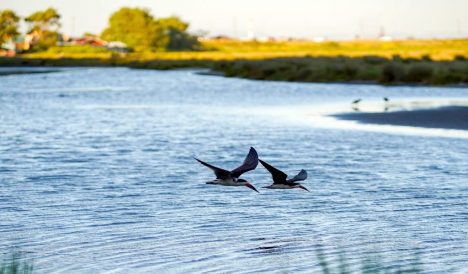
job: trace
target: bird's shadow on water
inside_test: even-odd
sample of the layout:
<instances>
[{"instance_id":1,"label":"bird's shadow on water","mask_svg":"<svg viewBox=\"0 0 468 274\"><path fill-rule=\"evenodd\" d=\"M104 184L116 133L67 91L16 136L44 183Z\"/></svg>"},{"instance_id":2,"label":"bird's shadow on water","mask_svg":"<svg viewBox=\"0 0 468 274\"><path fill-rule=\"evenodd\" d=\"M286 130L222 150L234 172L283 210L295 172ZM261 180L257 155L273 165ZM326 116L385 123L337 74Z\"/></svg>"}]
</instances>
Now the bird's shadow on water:
<instances>
[{"instance_id":1,"label":"bird's shadow on water","mask_svg":"<svg viewBox=\"0 0 468 274\"><path fill-rule=\"evenodd\" d=\"M422 253L417 250L413 252L410 258L402 256L394 260L386 260L385 256L380 252L368 252L360 258L348 257L347 252L343 249L327 248L322 245L316 245L311 248L315 254L316 264L316 269L325 274L336 273L344 274L353 273L379 273L423 273L423 265L420 259ZM289 253L294 253L299 249L305 248L301 244L302 240L298 238L291 238L279 240L273 240L262 237L249 239L257 243L253 248L242 250L250 255L265 256L277 256L275 255L285 256Z\"/></svg>"},{"instance_id":2,"label":"bird's shadow on water","mask_svg":"<svg viewBox=\"0 0 468 274\"><path fill-rule=\"evenodd\" d=\"M294 243L298 240L293 238L289 239L273 240L269 240L266 238L261 237L259 238L252 238L251 241L256 242L261 244L257 244L253 247L243 251L254 255L269 255L267 254L274 255L285 254L290 250L294 249Z\"/></svg>"}]
</instances>

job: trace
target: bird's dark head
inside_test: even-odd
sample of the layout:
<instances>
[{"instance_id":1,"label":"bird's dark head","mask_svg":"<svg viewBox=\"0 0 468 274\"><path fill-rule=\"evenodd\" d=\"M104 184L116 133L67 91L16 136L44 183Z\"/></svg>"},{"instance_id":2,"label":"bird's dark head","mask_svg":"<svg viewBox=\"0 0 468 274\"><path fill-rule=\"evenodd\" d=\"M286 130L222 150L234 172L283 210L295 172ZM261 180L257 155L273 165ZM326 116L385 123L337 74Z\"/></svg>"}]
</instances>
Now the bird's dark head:
<instances>
[{"instance_id":1,"label":"bird's dark head","mask_svg":"<svg viewBox=\"0 0 468 274\"><path fill-rule=\"evenodd\" d=\"M259 191L251 184L246 180L244 179L239 179L241 178L237 179L238 184L239 183L243 183L244 185L245 186L257 192Z\"/></svg>"}]
</instances>

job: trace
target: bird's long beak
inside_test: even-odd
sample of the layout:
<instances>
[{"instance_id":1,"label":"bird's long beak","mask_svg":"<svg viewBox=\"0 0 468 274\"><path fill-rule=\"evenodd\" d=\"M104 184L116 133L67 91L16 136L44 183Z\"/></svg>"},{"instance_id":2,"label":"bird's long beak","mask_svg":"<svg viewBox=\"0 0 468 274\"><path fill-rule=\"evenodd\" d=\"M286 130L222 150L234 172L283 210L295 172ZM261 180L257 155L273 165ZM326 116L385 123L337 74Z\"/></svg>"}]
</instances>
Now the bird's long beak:
<instances>
[{"instance_id":1,"label":"bird's long beak","mask_svg":"<svg viewBox=\"0 0 468 274\"><path fill-rule=\"evenodd\" d=\"M258 193L260 192L251 184L247 182L247 183L244 184L245 186L257 192Z\"/></svg>"},{"instance_id":2,"label":"bird's long beak","mask_svg":"<svg viewBox=\"0 0 468 274\"><path fill-rule=\"evenodd\" d=\"M309 192L310 192L308 189L301 185L298 186L298 187Z\"/></svg>"}]
</instances>

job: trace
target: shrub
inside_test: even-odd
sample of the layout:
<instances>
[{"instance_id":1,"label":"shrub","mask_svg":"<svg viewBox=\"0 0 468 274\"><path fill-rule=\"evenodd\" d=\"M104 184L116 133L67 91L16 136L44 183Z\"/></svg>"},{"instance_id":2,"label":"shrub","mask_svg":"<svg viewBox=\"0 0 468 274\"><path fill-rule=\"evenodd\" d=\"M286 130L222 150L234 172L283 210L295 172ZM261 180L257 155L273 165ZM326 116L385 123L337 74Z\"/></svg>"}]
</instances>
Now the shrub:
<instances>
[{"instance_id":1,"label":"shrub","mask_svg":"<svg viewBox=\"0 0 468 274\"><path fill-rule=\"evenodd\" d=\"M430 82L431 78L433 74L433 69L431 66L424 64L413 64L415 65L411 65L406 76L406 81L411 82L419 82L417 83L424 82Z\"/></svg>"},{"instance_id":2,"label":"shrub","mask_svg":"<svg viewBox=\"0 0 468 274\"><path fill-rule=\"evenodd\" d=\"M392 62L385 65L384 65L379 81L383 83L386 83L399 82L403 80L405 75L404 67L400 64Z\"/></svg>"}]
</instances>

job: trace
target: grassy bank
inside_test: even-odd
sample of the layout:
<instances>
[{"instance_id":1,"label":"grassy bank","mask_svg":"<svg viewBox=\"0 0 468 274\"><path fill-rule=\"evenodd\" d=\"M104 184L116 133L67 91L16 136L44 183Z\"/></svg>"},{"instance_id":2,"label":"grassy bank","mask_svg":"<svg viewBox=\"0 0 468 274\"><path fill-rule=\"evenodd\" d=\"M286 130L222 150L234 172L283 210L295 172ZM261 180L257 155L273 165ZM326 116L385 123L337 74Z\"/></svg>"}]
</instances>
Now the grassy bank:
<instances>
[{"instance_id":1,"label":"grassy bank","mask_svg":"<svg viewBox=\"0 0 468 274\"><path fill-rule=\"evenodd\" d=\"M202 42L206 51L186 52L164 52L117 54L106 50L89 47L55 47L43 52L24 54L14 58L0 58L0 66L123 66L135 68L160 69L193 68L210 68L227 76L263 80L271 80L313 82L363 82L389 84L464 85L468 84L468 40L445 40L423 41L416 40L388 42L370 41L328 42L320 43L295 41L291 42L244 42L227 40Z\"/></svg>"},{"instance_id":2,"label":"grassy bank","mask_svg":"<svg viewBox=\"0 0 468 274\"><path fill-rule=\"evenodd\" d=\"M266 59L288 57L335 57L339 56L354 57L375 56L389 58L398 55L404 58L412 58L419 59L428 57L434 60L452 60L458 58L468 58L468 38L459 40L408 40L384 42L380 41L344 41L336 42L332 41L319 43L308 41L259 42L253 41L223 40L210 40L202 42L202 51L153 52L126 54L127 58L143 61L160 59L161 60L207 60ZM101 48L94 48L90 46L66 46L50 48L46 51L27 54L23 54L23 58L43 58L47 59L60 58L100 58L107 59L113 56L112 52Z\"/></svg>"},{"instance_id":3,"label":"grassy bank","mask_svg":"<svg viewBox=\"0 0 468 274\"><path fill-rule=\"evenodd\" d=\"M214 70L223 72L225 76L264 80L274 80L308 82L356 82L390 84L414 84L437 85L447 85L468 84L468 60L434 61L427 59L404 59L398 56L391 59L372 56L364 57L314 57L292 58L281 58L262 60L240 60L214 63Z\"/></svg>"}]
</instances>

